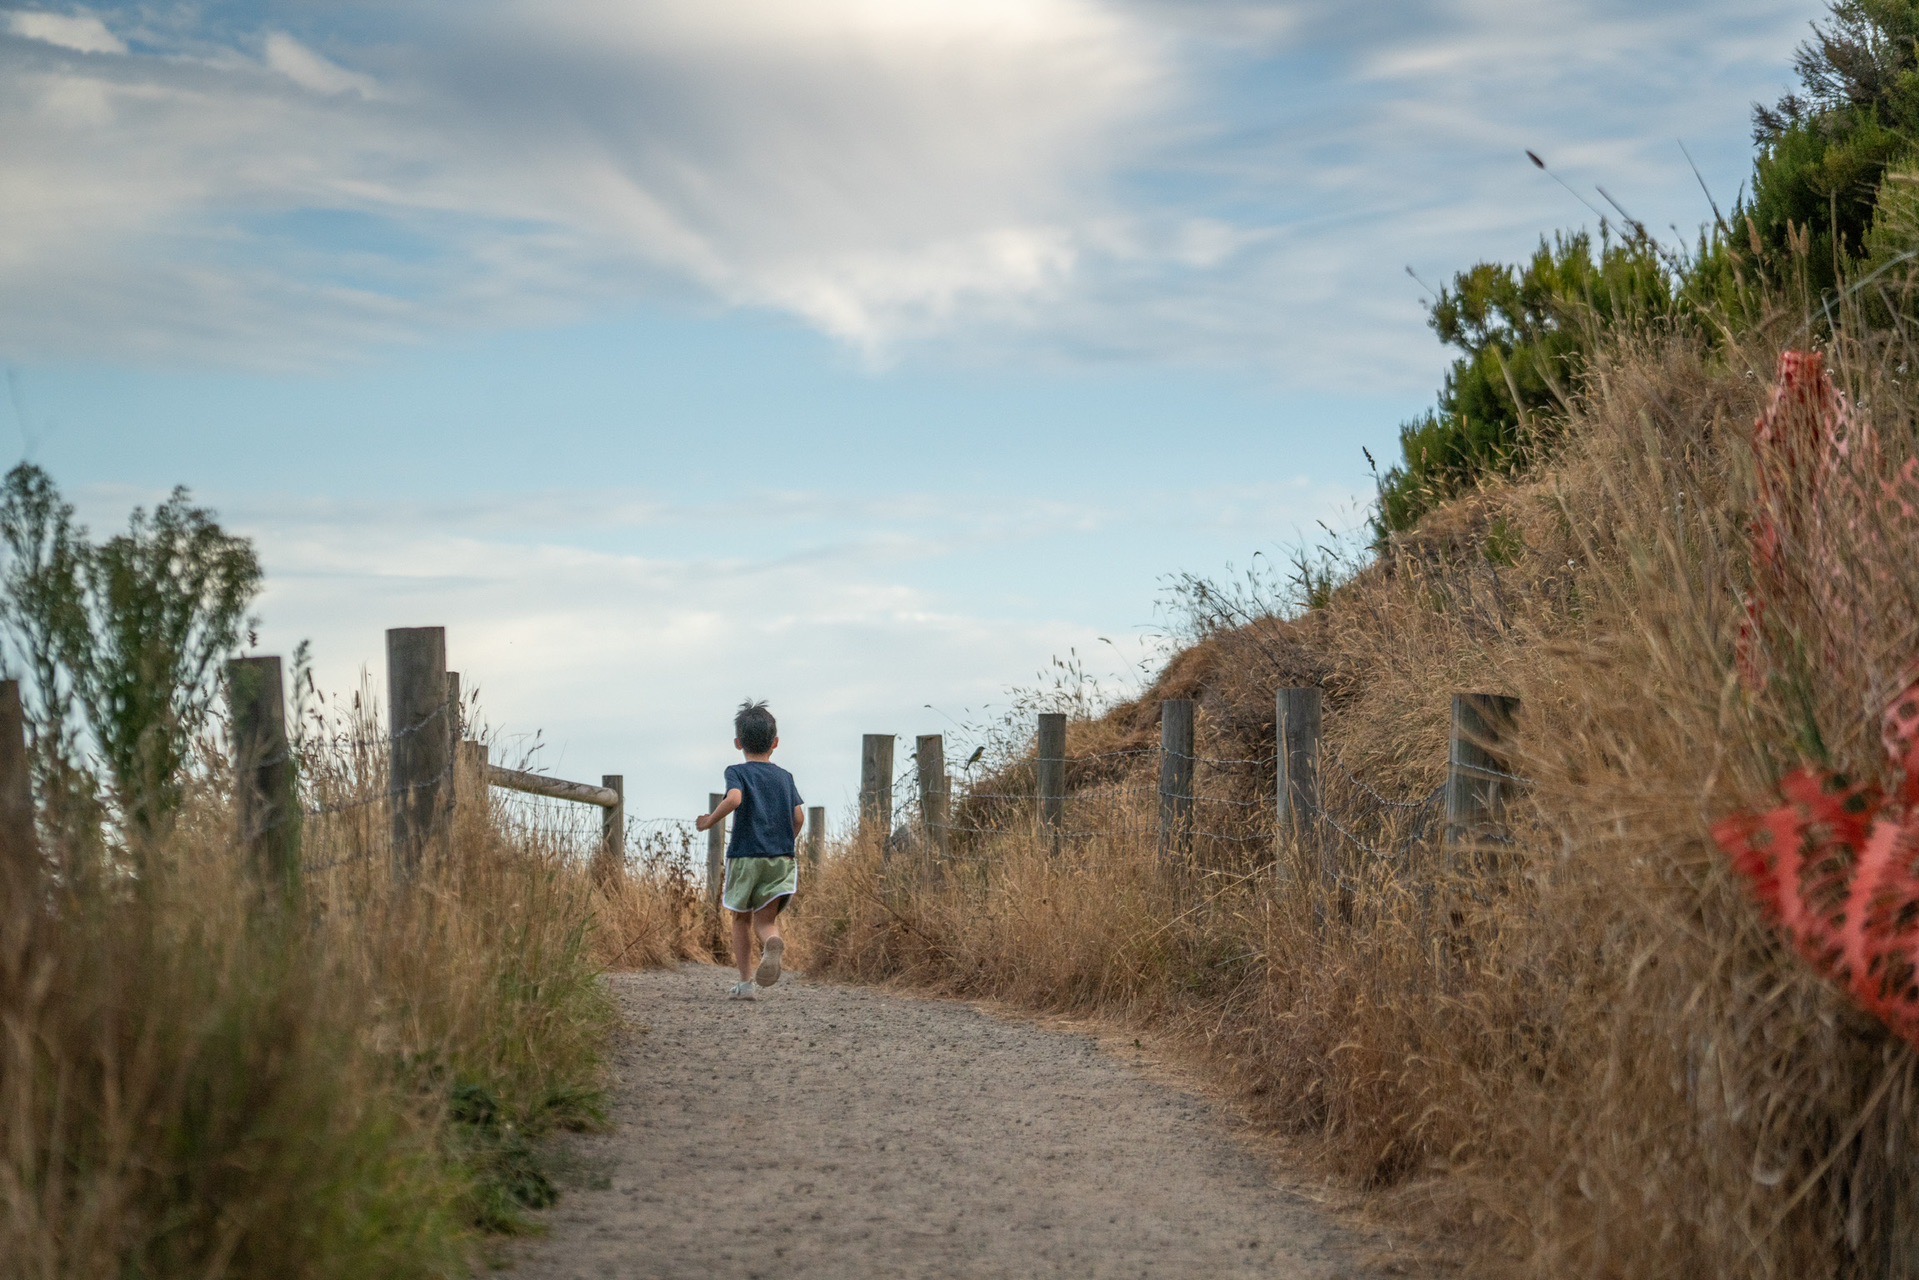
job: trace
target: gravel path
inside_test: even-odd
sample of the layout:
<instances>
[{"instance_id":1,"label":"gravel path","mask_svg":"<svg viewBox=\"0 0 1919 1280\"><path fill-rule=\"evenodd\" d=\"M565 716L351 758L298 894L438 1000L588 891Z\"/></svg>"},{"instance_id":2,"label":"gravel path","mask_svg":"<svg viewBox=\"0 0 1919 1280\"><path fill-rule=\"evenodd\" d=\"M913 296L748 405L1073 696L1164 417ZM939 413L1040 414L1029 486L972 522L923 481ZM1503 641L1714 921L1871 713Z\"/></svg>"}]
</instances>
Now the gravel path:
<instances>
[{"instance_id":1,"label":"gravel path","mask_svg":"<svg viewBox=\"0 0 1919 1280\"><path fill-rule=\"evenodd\" d=\"M1272 1185L1266 1163L1233 1138L1225 1118L1201 1098L1149 1080L1089 1037L996 1018L963 1004L789 977L757 1003L725 1002L726 970L688 966L612 979L632 1033L622 1038L612 1131L568 1141L573 1185L549 1217L550 1235L519 1248L515 1276L530 1280L930 1277L1364 1277L1353 1240L1317 1206Z\"/></svg>"}]
</instances>

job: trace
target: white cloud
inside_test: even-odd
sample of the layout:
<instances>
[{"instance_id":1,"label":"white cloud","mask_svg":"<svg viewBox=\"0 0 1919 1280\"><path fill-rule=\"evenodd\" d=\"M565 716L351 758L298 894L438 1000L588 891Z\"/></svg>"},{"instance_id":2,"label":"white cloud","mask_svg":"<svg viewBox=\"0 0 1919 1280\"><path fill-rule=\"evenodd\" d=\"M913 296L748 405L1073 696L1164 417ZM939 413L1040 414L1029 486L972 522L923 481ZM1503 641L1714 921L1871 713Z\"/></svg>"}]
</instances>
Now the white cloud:
<instances>
[{"instance_id":1,"label":"white cloud","mask_svg":"<svg viewBox=\"0 0 1919 1280\"><path fill-rule=\"evenodd\" d=\"M97 17L83 14L63 14L35 11L15 11L6 14L7 29L17 36L85 53L126 54L127 45L109 30L103 21Z\"/></svg>"},{"instance_id":2,"label":"white cloud","mask_svg":"<svg viewBox=\"0 0 1919 1280\"><path fill-rule=\"evenodd\" d=\"M1073 237L1062 229L1008 227L953 241L888 253L851 251L823 261L804 261L778 267L742 291L740 300L776 303L805 317L819 327L875 356L903 336L937 326L970 301L1008 297L1034 299L1065 285L1079 255Z\"/></svg>"},{"instance_id":3,"label":"white cloud","mask_svg":"<svg viewBox=\"0 0 1919 1280\"><path fill-rule=\"evenodd\" d=\"M1391 6L1191 0L491 0L446 7L412 0L390 10L407 35L212 29L188 7L142 26L135 54L94 15L11 12L0 55L0 359L63 356L306 364L446 330L558 323L645 296L680 295L785 311L875 357L924 341L960 345L972 359L1207 362L1269 369L1293 384L1430 387L1439 360L1403 265L1436 277L1484 256L1511 255L1586 212L1522 164L1522 146L1547 152L1578 181L1605 181L1651 225L1696 226L1704 209L1672 137L1685 135L1722 188L1743 177L1746 101L1781 87L1803 17L1798 0L1765 0L1732 13L1711 0L1432 1Z\"/></svg>"},{"instance_id":4,"label":"white cloud","mask_svg":"<svg viewBox=\"0 0 1919 1280\"><path fill-rule=\"evenodd\" d=\"M274 32L267 37L264 52L267 65L300 86L321 94L353 93L366 98L374 97L378 87L370 77L349 71L328 60L285 33Z\"/></svg>"},{"instance_id":5,"label":"white cloud","mask_svg":"<svg viewBox=\"0 0 1919 1280\"><path fill-rule=\"evenodd\" d=\"M733 304L784 308L855 344L875 349L901 334L935 327L970 300L1043 297L1073 270L1085 215L1129 145L1124 129L1151 111L1167 72L1150 32L1092 0L842 0L798 6L779 0L497 1L418 16L433 29L417 43L369 52L364 67L326 59L285 32L264 41L270 79L217 47L119 59L114 66L15 59L0 93L0 160L14 180L0 196L0 240L13 246L0 289L0 355L54 354L109 342L155 354L239 339L252 355L265 318L282 347L327 352L348 333L539 321L681 280ZM308 210L345 211L371 219L379 234L429 242L427 258L330 252L319 234L290 247L260 233L259 221Z\"/></svg>"}]
</instances>

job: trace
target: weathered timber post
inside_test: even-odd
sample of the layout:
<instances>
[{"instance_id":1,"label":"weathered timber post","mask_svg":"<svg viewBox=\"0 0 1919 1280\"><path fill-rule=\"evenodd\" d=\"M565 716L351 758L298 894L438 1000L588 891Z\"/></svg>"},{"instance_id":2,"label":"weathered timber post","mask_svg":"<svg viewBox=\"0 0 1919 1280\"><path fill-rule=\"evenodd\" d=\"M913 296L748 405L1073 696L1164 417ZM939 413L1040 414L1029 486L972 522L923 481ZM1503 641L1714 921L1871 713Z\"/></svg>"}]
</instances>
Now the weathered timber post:
<instances>
[{"instance_id":1,"label":"weathered timber post","mask_svg":"<svg viewBox=\"0 0 1919 1280\"><path fill-rule=\"evenodd\" d=\"M461 678L458 672L448 671L445 676L447 695L446 728L449 740L449 760L457 764L464 731L461 692ZM448 793L446 803L449 814L456 811L460 803L459 768L453 767L448 770Z\"/></svg>"},{"instance_id":2,"label":"weathered timber post","mask_svg":"<svg viewBox=\"0 0 1919 1280\"><path fill-rule=\"evenodd\" d=\"M440 853L446 836L453 739L444 722L448 712L444 627L394 628L387 632L387 648L390 754L390 797L395 874L404 881L415 877L430 847Z\"/></svg>"},{"instance_id":3,"label":"weathered timber post","mask_svg":"<svg viewBox=\"0 0 1919 1280\"><path fill-rule=\"evenodd\" d=\"M601 862L601 873L616 878L623 876L626 864L625 835L626 828L623 789L623 775L602 775L602 786L616 794L620 799L613 806L602 808L602 822L601 841L598 855Z\"/></svg>"},{"instance_id":4,"label":"weathered timber post","mask_svg":"<svg viewBox=\"0 0 1919 1280\"><path fill-rule=\"evenodd\" d=\"M460 746L462 767L468 770L476 780L474 800L485 801L488 784L487 772L490 762L490 749L484 742L477 740L464 740Z\"/></svg>"},{"instance_id":5,"label":"weathered timber post","mask_svg":"<svg viewBox=\"0 0 1919 1280\"><path fill-rule=\"evenodd\" d=\"M1195 701L1188 699L1169 699L1161 703L1161 764L1159 790L1159 845L1161 858L1189 853L1191 844L1194 805L1195 747Z\"/></svg>"},{"instance_id":6,"label":"weathered timber post","mask_svg":"<svg viewBox=\"0 0 1919 1280\"><path fill-rule=\"evenodd\" d=\"M1308 860L1308 868L1316 868L1323 889L1329 896L1337 886L1336 847L1326 839L1321 821L1322 805L1319 759L1322 724L1322 691L1316 687L1278 689L1276 698L1277 828L1282 842L1290 836Z\"/></svg>"},{"instance_id":7,"label":"weathered timber post","mask_svg":"<svg viewBox=\"0 0 1919 1280\"><path fill-rule=\"evenodd\" d=\"M233 660L227 664L227 697L233 732L239 840L250 860L254 875L270 895L289 901L300 889L300 850L301 816L297 798L296 773L287 742L282 664L279 657L252 657Z\"/></svg>"},{"instance_id":8,"label":"weathered timber post","mask_svg":"<svg viewBox=\"0 0 1919 1280\"><path fill-rule=\"evenodd\" d=\"M0 681L0 926L10 921L23 921L38 911L44 876L37 831L31 771L19 685L16 680Z\"/></svg>"},{"instance_id":9,"label":"weathered timber post","mask_svg":"<svg viewBox=\"0 0 1919 1280\"><path fill-rule=\"evenodd\" d=\"M1316 687L1279 689L1276 701L1278 776L1278 820L1281 831L1297 833L1302 842L1317 841L1321 810L1319 753L1322 724L1322 692Z\"/></svg>"},{"instance_id":10,"label":"weathered timber post","mask_svg":"<svg viewBox=\"0 0 1919 1280\"><path fill-rule=\"evenodd\" d=\"M950 850L950 823L942 734L917 736L915 758L921 815L929 850L935 859L943 862Z\"/></svg>"},{"instance_id":11,"label":"weathered timber post","mask_svg":"<svg viewBox=\"0 0 1919 1280\"><path fill-rule=\"evenodd\" d=\"M1484 825L1495 820L1514 790L1507 754L1521 702L1516 698L1494 694L1463 693L1453 695L1449 765L1445 796L1445 842L1452 845L1472 840Z\"/></svg>"},{"instance_id":12,"label":"weathered timber post","mask_svg":"<svg viewBox=\"0 0 1919 1280\"><path fill-rule=\"evenodd\" d=\"M1041 713L1038 717L1036 740L1036 760L1038 811L1041 825L1052 833L1056 846L1063 821L1066 785L1065 763L1067 716L1063 713Z\"/></svg>"},{"instance_id":13,"label":"weathered timber post","mask_svg":"<svg viewBox=\"0 0 1919 1280\"><path fill-rule=\"evenodd\" d=\"M882 849L886 847L892 831L892 784L895 735L865 734L862 740L861 774L858 837L863 842L877 839Z\"/></svg>"},{"instance_id":14,"label":"weathered timber post","mask_svg":"<svg viewBox=\"0 0 1919 1280\"><path fill-rule=\"evenodd\" d=\"M721 900L724 886L726 823L722 820L713 825L707 832L707 898L717 905ZM709 793L708 813L712 813L725 798L725 793Z\"/></svg>"},{"instance_id":15,"label":"weathered timber post","mask_svg":"<svg viewBox=\"0 0 1919 1280\"><path fill-rule=\"evenodd\" d=\"M815 806L808 810L806 826L806 867L809 872L817 872L822 863L826 834L826 809L822 806Z\"/></svg>"}]
</instances>

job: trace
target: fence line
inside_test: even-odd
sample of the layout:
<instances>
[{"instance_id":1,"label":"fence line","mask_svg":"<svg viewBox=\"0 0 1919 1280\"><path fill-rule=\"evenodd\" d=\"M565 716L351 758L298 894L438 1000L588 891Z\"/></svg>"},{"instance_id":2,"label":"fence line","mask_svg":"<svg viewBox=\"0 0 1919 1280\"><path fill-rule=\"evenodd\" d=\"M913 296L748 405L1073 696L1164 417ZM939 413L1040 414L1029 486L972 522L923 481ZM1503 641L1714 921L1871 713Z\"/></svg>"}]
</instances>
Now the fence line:
<instances>
[{"instance_id":1,"label":"fence line","mask_svg":"<svg viewBox=\"0 0 1919 1280\"><path fill-rule=\"evenodd\" d=\"M606 871L625 867L630 832L646 846L691 845L691 822L677 818L626 818L622 775L603 775L599 786L491 764L487 745L465 737L459 674L446 669L444 628L396 628L387 632L388 723L381 733L357 715L343 730L289 743L278 657L238 658L227 669L240 835L264 877L289 893L312 879L373 861L389 860L400 883L409 882L426 856L447 852L456 813L461 803L499 804L505 820L590 855ZM5 859L6 745L5 686L0 684L0 861Z\"/></svg>"},{"instance_id":2,"label":"fence line","mask_svg":"<svg viewBox=\"0 0 1919 1280\"><path fill-rule=\"evenodd\" d=\"M363 865L386 861L404 890L430 851L447 849L464 785L490 805L496 792L554 802L536 813L577 815L580 802L600 812L596 857L624 867L629 827L650 849L691 845L691 823L679 818L625 818L623 777L605 774L598 787L491 765L484 744L463 738L460 675L446 669L444 628L397 628L387 632L389 722L384 733L371 728L356 697L352 718L332 730L316 711L321 733L309 738L309 723L297 722L289 733L283 663L276 655L233 658L224 669L237 843L267 897L289 900L328 883L324 878ZM0 679L0 912L11 903L38 900L45 883L19 683ZM811 846L816 853L824 844L824 810L815 809Z\"/></svg>"},{"instance_id":3,"label":"fence line","mask_svg":"<svg viewBox=\"0 0 1919 1280\"><path fill-rule=\"evenodd\" d=\"M994 839L1014 834L1039 835L1055 847L1102 839L1156 839L1161 859L1191 863L1196 849L1256 860L1278 860L1290 846L1307 860L1309 876L1329 891L1350 894L1356 883L1352 857L1399 864L1422 847L1508 842L1503 819L1514 795L1533 782L1511 770L1508 757L1520 708L1517 699L1479 692L1454 695L1445 782L1425 796L1395 798L1371 783L1324 743L1320 690L1309 688L1277 691L1272 755L1207 755L1196 747L1194 703L1173 698L1162 703L1160 746L1067 755L1065 717L1053 712L1036 717L1030 756L992 774L980 787L954 786L944 773L945 744L938 734L919 737L913 766L893 775L889 735L867 734L863 738L862 832L881 838L888 855L909 848L936 862L984 854ZM1103 761L1144 762L1155 757L1159 767L1102 779L1096 771ZM1270 780L1260 798L1243 798L1246 770L1262 770ZM916 785L921 801L895 819L890 798L913 795Z\"/></svg>"},{"instance_id":4,"label":"fence line","mask_svg":"<svg viewBox=\"0 0 1919 1280\"><path fill-rule=\"evenodd\" d=\"M941 862L957 854L953 841L983 842L1016 831L1047 831L1055 847L1092 840L1155 837L1162 860L1191 861L1195 848L1277 856L1289 837L1333 888L1351 880L1340 850L1385 860L1430 842L1442 814L1444 844L1499 839L1499 823L1514 791L1532 784L1510 769L1506 754L1520 709L1516 699L1476 692L1454 696L1446 782L1428 797L1398 799L1382 793L1323 743L1318 689L1287 689L1278 693L1272 754L1210 755L1197 750L1195 702L1172 698L1162 703L1159 745L1068 755L1065 716L1047 712L1036 719L1030 782L1007 786L1020 772L1002 770L979 790L958 784L947 771L943 735L921 735L907 768L894 772L894 735L863 735L858 830L891 853L910 846ZM319 794L304 802L295 753L287 744L277 658L241 659L229 673L242 835L264 877L282 885L389 854L403 882L448 835L462 785L550 802L519 801L542 831L590 821L581 810L600 810L596 859L623 866L629 826L650 832L647 839L693 845L689 822L678 818L626 819L622 776L604 775L599 786L491 764L485 745L462 737L459 674L445 670L443 628L402 628L388 632L390 729L383 735L353 734L346 742L352 766L320 781ZM300 861L298 835L303 820L332 828L332 819L347 819L349 851ZM707 895L716 898L724 876L724 823L708 832ZM1260 799L1218 793L1219 779L1243 788L1247 769L1267 772L1271 789ZM824 810L807 814L805 852L816 863L825 844ZM1133 770L1102 779L1096 772L1106 762L1138 764L1157 758L1157 784ZM5 689L0 689L0 790L5 784ZM1087 822L1086 805L1103 797L1115 820ZM333 800L327 783L363 792L349 801ZM906 796L905 825L895 828L895 801ZM373 826L388 826L384 850Z\"/></svg>"}]
</instances>

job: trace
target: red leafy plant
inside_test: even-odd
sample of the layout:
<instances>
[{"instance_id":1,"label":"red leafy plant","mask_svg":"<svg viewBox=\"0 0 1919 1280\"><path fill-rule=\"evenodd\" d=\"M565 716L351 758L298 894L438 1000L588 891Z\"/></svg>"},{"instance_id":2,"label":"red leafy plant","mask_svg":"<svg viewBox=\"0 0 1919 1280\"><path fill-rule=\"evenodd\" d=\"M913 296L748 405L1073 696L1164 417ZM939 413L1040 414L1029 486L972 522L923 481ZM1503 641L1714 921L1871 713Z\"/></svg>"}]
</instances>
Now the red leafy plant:
<instances>
[{"instance_id":1,"label":"red leafy plant","mask_svg":"<svg viewBox=\"0 0 1919 1280\"><path fill-rule=\"evenodd\" d=\"M1813 968L1844 989L1862 1007L1904 1039L1919 1044L1919 879L1914 867L1919 840L1919 685L1909 688L1885 714L1889 735L1895 735L1902 778L1889 795L1874 784L1851 785L1822 768L1800 767L1779 783L1783 803L1769 811L1734 815L1714 825L1711 835L1752 887L1766 913Z\"/></svg>"},{"instance_id":2,"label":"red leafy plant","mask_svg":"<svg viewBox=\"0 0 1919 1280\"><path fill-rule=\"evenodd\" d=\"M1839 664L1842 652L1853 653L1870 628L1869 610L1894 589L1887 535L1919 528L1919 459L1909 459L1892 478L1881 480L1880 446L1868 420L1858 417L1832 383L1819 353L1787 352L1781 355L1770 403L1753 428L1756 498L1750 533L1754 577L1738 648L1738 667L1748 690L1762 689L1779 668L1802 659L1827 670ZM1868 680L1886 689L1882 674L1868 671Z\"/></svg>"},{"instance_id":3,"label":"red leafy plant","mask_svg":"<svg viewBox=\"0 0 1919 1280\"><path fill-rule=\"evenodd\" d=\"M1767 916L1811 966L1906 1041L1919 1046L1919 748L1919 681L1910 667L1890 685L1903 688L1882 712L1880 737L1892 765L1893 784L1853 783L1821 765L1793 769L1779 784L1781 804L1765 812L1736 814L1714 825L1711 836L1749 883ZM1896 531L1911 527L1919 496L1919 465L1910 460L1893 478L1881 480L1876 439L1834 388L1818 354L1790 352L1782 356L1772 401L1753 432L1758 491L1751 533L1755 577L1736 656L1746 686L1761 689L1783 667L1831 670L1845 646L1862 644L1877 589L1892 589L1885 571Z\"/></svg>"}]
</instances>

